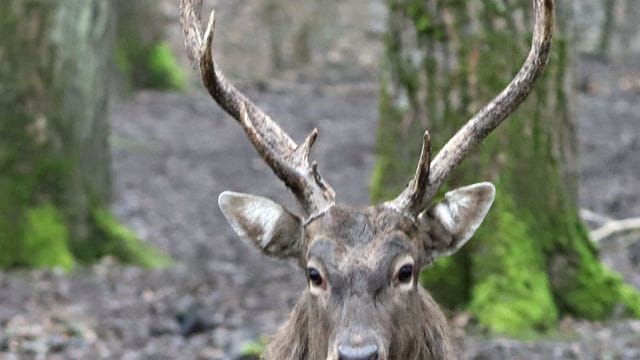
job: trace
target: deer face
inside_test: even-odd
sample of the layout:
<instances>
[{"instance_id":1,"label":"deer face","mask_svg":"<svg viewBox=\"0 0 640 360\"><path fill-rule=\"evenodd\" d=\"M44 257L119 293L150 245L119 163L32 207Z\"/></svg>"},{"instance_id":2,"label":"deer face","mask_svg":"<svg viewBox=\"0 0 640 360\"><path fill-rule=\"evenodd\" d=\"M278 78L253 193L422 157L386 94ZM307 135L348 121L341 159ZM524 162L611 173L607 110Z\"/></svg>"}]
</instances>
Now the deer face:
<instances>
[{"instance_id":1,"label":"deer face","mask_svg":"<svg viewBox=\"0 0 640 360\"><path fill-rule=\"evenodd\" d=\"M395 338L399 336L421 338L425 335L395 331L409 314L416 313L422 302L418 281L420 270L439 257L454 253L471 237L485 216L494 198L494 187L489 183L479 183L447 193L443 201L429 208L416 217L405 214L385 205L374 206L361 209L335 205L317 217L305 223L283 207L267 199L250 195L226 192L221 195L219 201L220 207L238 235L255 246L268 256L296 259L307 278L309 299L307 312L317 328L314 337L308 340L324 342L328 359L388 359L389 349L406 340Z\"/></svg>"}]
</instances>

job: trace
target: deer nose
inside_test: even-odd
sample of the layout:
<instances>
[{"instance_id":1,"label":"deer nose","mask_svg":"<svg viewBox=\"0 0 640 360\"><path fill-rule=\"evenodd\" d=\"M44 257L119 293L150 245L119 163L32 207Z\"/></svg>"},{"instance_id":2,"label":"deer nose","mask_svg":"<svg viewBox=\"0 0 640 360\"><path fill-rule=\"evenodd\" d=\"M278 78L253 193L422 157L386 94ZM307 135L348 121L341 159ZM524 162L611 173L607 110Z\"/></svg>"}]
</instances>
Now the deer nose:
<instances>
[{"instance_id":1,"label":"deer nose","mask_svg":"<svg viewBox=\"0 0 640 360\"><path fill-rule=\"evenodd\" d=\"M359 347L355 347L342 345L338 345L338 356L339 360L378 360L378 347L375 345L370 345Z\"/></svg>"}]
</instances>

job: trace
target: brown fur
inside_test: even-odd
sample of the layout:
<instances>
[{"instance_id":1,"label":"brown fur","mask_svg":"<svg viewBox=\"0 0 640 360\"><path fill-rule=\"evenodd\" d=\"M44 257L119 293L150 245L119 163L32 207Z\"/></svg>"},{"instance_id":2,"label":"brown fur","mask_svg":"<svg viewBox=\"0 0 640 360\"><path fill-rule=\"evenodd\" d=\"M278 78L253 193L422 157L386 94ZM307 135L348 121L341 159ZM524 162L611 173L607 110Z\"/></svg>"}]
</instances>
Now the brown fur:
<instances>
[{"instance_id":1,"label":"brown fur","mask_svg":"<svg viewBox=\"0 0 640 360\"><path fill-rule=\"evenodd\" d=\"M392 335L389 350L388 360L429 360L448 359L453 358L449 339L446 319L430 295L421 288L419 299L411 311L399 313L386 325ZM286 322L273 337L266 349L263 359L272 360L278 359L285 360L326 360L329 338L332 334L330 326L317 314L311 314L310 294L306 290L293 310Z\"/></svg>"},{"instance_id":2,"label":"brown fur","mask_svg":"<svg viewBox=\"0 0 640 360\"><path fill-rule=\"evenodd\" d=\"M266 360L321 360L332 359L332 354L328 354L337 335L338 328L363 320L357 316L360 311L368 320L367 324L378 330L377 337L385 339L384 350L380 355L380 360L443 359L451 358L451 350L448 336L446 319L430 295L417 284L409 293L398 294L391 286L382 286L381 295L372 299L372 295L365 290L354 295L359 287L368 288L362 279L340 285L345 289L334 289L337 294L325 306L306 289L286 322L272 339L264 354ZM388 256L385 246L394 237L389 235L397 232L409 248L418 268L428 264L429 257L425 255L425 248L430 247L429 227L384 207L367 208L363 210L335 206L325 215L307 226L305 243L307 251L314 242L329 238L333 245L330 255L341 267L352 265L353 255L366 262L372 272L369 282L376 282L375 277L380 277L376 269L385 266L384 258ZM349 273L353 269L340 269L344 273ZM383 268L382 275L388 270ZM301 263L306 266L306 259Z\"/></svg>"}]
</instances>

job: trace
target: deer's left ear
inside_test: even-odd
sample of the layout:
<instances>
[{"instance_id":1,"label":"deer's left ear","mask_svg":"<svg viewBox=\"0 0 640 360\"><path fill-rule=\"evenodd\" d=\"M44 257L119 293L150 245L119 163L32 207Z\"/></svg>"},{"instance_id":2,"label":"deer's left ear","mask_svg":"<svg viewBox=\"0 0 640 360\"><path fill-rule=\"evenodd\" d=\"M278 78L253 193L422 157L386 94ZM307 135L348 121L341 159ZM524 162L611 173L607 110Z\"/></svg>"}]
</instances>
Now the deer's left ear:
<instances>
[{"instance_id":1,"label":"deer's left ear","mask_svg":"<svg viewBox=\"0 0 640 360\"><path fill-rule=\"evenodd\" d=\"M494 200L495 194L495 188L490 182L483 182L456 189L445 194L445 199L419 215L419 220L426 223L429 229L430 240L428 244L425 244L425 248L434 258L451 255L461 248L473 235L484 219Z\"/></svg>"}]
</instances>

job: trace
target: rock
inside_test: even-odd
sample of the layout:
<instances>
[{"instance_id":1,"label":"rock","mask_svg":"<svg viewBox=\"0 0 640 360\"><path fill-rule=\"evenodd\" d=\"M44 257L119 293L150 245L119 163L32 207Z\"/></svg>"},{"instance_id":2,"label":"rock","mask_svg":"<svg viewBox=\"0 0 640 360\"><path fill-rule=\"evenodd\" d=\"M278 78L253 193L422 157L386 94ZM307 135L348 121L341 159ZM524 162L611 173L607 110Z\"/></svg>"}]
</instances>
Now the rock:
<instances>
[{"instance_id":1,"label":"rock","mask_svg":"<svg viewBox=\"0 0 640 360\"><path fill-rule=\"evenodd\" d=\"M221 349L212 347L208 348L206 348L202 350L198 353L197 358L199 360L215 360L224 359L225 357L224 353Z\"/></svg>"},{"instance_id":2,"label":"rock","mask_svg":"<svg viewBox=\"0 0 640 360\"><path fill-rule=\"evenodd\" d=\"M155 337L170 334L177 334L181 333L181 329L176 322L169 318L163 318L157 319L152 320L149 326L149 335Z\"/></svg>"},{"instance_id":3,"label":"rock","mask_svg":"<svg viewBox=\"0 0 640 360\"><path fill-rule=\"evenodd\" d=\"M48 347L50 352L62 352L69 345L69 341L64 337L58 335L54 335L49 337L48 342Z\"/></svg>"},{"instance_id":4,"label":"rock","mask_svg":"<svg viewBox=\"0 0 640 360\"><path fill-rule=\"evenodd\" d=\"M218 325L204 316L204 310L197 306L194 305L189 307L185 310L176 314L175 318L179 326L179 332L183 337L187 337L214 329Z\"/></svg>"},{"instance_id":5,"label":"rock","mask_svg":"<svg viewBox=\"0 0 640 360\"><path fill-rule=\"evenodd\" d=\"M233 360L259 360L260 358L258 356L254 355L240 355Z\"/></svg>"}]
</instances>

